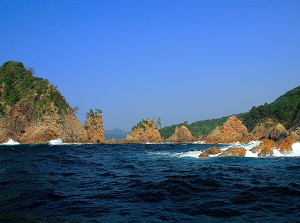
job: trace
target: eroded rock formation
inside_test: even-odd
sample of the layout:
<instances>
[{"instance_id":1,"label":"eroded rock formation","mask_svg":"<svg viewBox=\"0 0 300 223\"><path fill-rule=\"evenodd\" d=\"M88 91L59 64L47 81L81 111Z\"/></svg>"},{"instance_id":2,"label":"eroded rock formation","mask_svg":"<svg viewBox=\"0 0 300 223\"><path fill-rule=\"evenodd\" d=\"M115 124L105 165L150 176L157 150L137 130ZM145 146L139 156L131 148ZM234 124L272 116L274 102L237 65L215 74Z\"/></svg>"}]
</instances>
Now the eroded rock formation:
<instances>
[{"instance_id":1,"label":"eroded rock formation","mask_svg":"<svg viewBox=\"0 0 300 223\"><path fill-rule=\"evenodd\" d=\"M123 143L148 143L146 142L153 143L159 143L163 141L160 133L156 125L153 121L153 120L148 119L140 122L135 126L132 129L131 133L128 135L127 136L125 140L121 140L118 142Z\"/></svg>"},{"instance_id":2,"label":"eroded rock formation","mask_svg":"<svg viewBox=\"0 0 300 223\"><path fill-rule=\"evenodd\" d=\"M231 143L239 141L240 142L248 142L254 139L253 135L249 133L247 129L238 118L234 115L230 117L229 117L225 123L221 126L217 127L211 134L210 133L206 139L206 142L211 143Z\"/></svg>"},{"instance_id":3,"label":"eroded rock formation","mask_svg":"<svg viewBox=\"0 0 300 223\"><path fill-rule=\"evenodd\" d=\"M262 138L267 138L277 142L282 140L286 138L288 135L288 133L284 127L284 126L279 123L279 124L276 125L267 130L264 134Z\"/></svg>"},{"instance_id":4,"label":"eroded rock formation","mask_svg":"<svg viewBox=\"0 0 300 223\"><path fill-rule=\"evenodd\" d=\"M88 141L91 143L104 143L105 139L104 134L104 127L102 121L102 115L103 114L95 112L97 113L94 113L89 116L84 124L84 128L86 131L88 137Z\"/></svg>"},{"instance_id":5,"label":"eroded rock formation","mask_svg":"<svg viewBox=\"0 0 300 223\"><path fill-rule=\"evenodd\" d=\"M246 152L247 151L243 148L229 148L223 152L221 152L223 153L219 155L219 157L234 156L245 156Z\"/></svg>"},{"instance_id":6,"label":"eroded rock formation","mask_svg":"<svg viewBox=\"0 0 300 223\"><path fill-rule=\"evenodd\" d=\"M188 129L187 127L182 125L183 126L176 126L174 134L169 138L165 140L168 142L190 142L194 141L194 138L191 133Z\"/></svg>"}]
</instances>

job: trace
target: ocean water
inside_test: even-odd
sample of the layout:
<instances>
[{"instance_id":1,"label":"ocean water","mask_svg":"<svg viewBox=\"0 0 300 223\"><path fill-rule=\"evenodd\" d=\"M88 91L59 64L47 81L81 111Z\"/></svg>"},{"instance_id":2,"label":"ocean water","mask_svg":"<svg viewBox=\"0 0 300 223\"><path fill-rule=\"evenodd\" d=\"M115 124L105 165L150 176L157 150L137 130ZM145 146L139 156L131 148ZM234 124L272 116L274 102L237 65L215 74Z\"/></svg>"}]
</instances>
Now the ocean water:
<instances>
[{"instance_id":1,"label":"ocean water","mask_svg":"<svg viewBox=\"0 0 300 223\"><path fill-rule=\"evenodd\" d=\"M199 151L212 146L203 144L175 144L111 145L69 145L55 142L51 144L35 145L21 145L13 143L0 146L0 222L157 222L300 222L300 156L292 156L268 157L263 158L251 157L213 157L201 159L197 158Z\"/></svg>"}]
</instances>

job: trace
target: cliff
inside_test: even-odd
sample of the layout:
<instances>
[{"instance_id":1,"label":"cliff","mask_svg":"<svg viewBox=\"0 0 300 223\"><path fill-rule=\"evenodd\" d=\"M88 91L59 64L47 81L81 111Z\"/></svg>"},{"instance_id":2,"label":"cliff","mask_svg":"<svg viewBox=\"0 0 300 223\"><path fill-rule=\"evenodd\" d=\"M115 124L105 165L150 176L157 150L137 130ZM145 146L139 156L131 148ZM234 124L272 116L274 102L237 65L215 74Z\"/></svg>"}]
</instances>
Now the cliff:
<instances>
[{"instance_id":1,"label":"cliff","mask_svg":"<svg viewBox=\"0 0 300 223\"><path fill-rule=\"evenodd\" d=\"M89 142L92 143L104 143L105 139L104 134L104 127L102 121L102 115L100 110L95 112L92 110L89 111L91 112L87 115L87 119L85 123L84 124L84 129L86 130Z\"/></svg>"},{"instance_id":2,"label":"cliff","mask_svg":"<svg viewBox=\"0 0 300 223\"><path fill-rule=\"evenodd\" d=\"M22 143L39 143L46 142L53 139L61 138L63 142L88 142L88 140L86 132L75 115L73 110L55 86L51 85L48 80L33 76L33 69L26 69L21 62L8 61L0 67L0 142L2 143L11 138Z\"/></svg>"},{"instance_id":3,"label":"cliff","mask_svg":"<svg viewBox=\"0 0 300 223\"><path fill-rule=\"evenodd\" d=\"M159 131L156 125L152 120L148 119L147 120L143 120L133 127L131 133L128 135L127 136L125 140L121 140L120 143L148 143L146 142L153 143L159 143L163 141Z\"/></svg>"},{"instance_id":4,"label":"cliff","mask_svg":"<svg viewBox=\"0 0 300 223\"><path fill-rule=\"evenodd\" d=\"M249 133L247 129L238 118L234 115L230 117L229 117L225 123L221 126L215 128L215 129L205 140L206 142L211 143L231 143L239 141L240 142L248 142L254 139L253 135Z\"/></svg>"},{"instance_id":5,"label":"cliff","mask_svg":"<svg viewBox=\"0 0 300 223\"><path fill-rule=\"evenodd\" d=\"M191 133L187 128L188 127L182 126L176 126L174 134L169 138L165 140L168 142L190 142L194 141L194 138Z\"/></svg>"}]
</instances>

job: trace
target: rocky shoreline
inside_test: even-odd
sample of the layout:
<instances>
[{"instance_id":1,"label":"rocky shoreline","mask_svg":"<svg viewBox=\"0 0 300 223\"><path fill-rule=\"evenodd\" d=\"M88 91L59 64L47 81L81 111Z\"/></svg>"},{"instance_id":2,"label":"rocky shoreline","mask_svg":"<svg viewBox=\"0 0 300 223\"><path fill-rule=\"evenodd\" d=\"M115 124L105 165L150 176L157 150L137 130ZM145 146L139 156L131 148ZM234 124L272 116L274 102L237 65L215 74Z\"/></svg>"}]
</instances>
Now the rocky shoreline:
<instances>
[{"instance_id":1,"label":"rocky shoreline","mask_svg":"<svg viewBox=\"0 0 300 223\"><path fill-rule=\"evenodd\" d=\"M253 141L260 141L261 143L250 150L260 156L270 156L274 155L273 148L279 148L282 153L287 152L292 150L292 145L300 140L300 113L298 109L293 118L292 128L288 130L280 123L274 119L265 119L256 125L250 133L247 128L238 117L234 115L228 118L226 122L222 125L218 126L206 136L198 137L194 137L190 131L184 124L176 126L173 134L165 139L162 137L158 128L154 121L150 119L143 120L133 127L131 133L124 139L117 142L116 140L105 140L102 112L100 109L91 109L86 115L86 120L84 124L80 123L75 114L77 108L72 108L58 90L56 86L51 85L48 80L40 78L34 76L31 69L26 69L21 62L9 61L0 66L0 143L5 143L12 139L23 144L38 143L45 143L51 140L59 139L66 143L117 143L121 144L128 143L193 143L202 142L208 144L228 144L237 142L246 143ZM221 151L214 147L201 152L201 157L207 157L218 154L220 156L245 156L246 150L242 148L231 148L225 151ZM290 95L299 95L299 87Z\"/></svg>"}]
</instances>

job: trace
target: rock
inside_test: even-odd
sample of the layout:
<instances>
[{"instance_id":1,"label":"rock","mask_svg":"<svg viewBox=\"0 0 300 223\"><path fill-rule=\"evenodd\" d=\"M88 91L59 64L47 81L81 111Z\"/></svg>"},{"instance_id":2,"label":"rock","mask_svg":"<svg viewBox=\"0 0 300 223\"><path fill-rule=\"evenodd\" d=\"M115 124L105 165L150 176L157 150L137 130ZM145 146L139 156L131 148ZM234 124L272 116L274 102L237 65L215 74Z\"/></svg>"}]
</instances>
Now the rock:
<instances>
[{"instance_id":1,"label":"rock","mask_svg":"<svg viewBox=\"0 0 300 223\"><path fill-rule=\"evenodd\" d=\"M205 152L211 155L215 155L221 153L221 151L219 147L218 146L215 146L211 147L205 150Z\"/></svg>"},{"instance_id":2,"label":"rock","mask_svg":"<svg viewBox=\"0 0 300 223\"><path fill-rule=\"evenodd\" d=\"M47 142L51 140L59 138L64 142L88 142L86 131L76 117L73 110L55 86L51 85L48 80L33 76L31 71L25 68L21 62L9 61L0 66L0 91L1 95L0 106L0 143L6 142L9 138L22 143L40 143Z\"/></svg>"},{"instance_id":3,"label":"rock","mask_svg":"<svg viewBox=\"0 0 300 223\"><path fill-rule=\"evenodd\" d=\"M300 140L300 127L297 128L293 131L291 131L291 135L293 135L299 142Z\"/></svg>"},{"instance_id":4,"label":"rock","mask_svg":"<svg viewBox=\"0 0 300 223\"><path fill-rule=\"evenodd\" d=\"M169 138L165 140L168 142L190 142L194 141L194 138L191 133L186 126L176 126L174 134Z\"/></svg>"},{"instance_id":5,"label":"rock","mask_svg":"<svg viewBox=\"0 0 300 223\"><path fill-rule=\"evenodd\" d=\"M105 140L105 143L108 144L116 144L117 142L114 138L113 139L107 140Z\"/></svg>"},{"instance_id":6,"label":"rock","mask_svg":"<svg viewBox=\"0 0 300 223\"><path fill-rule=\"evenodd\" d=\"M239 141L239 142L243 142L247 143L252 140L254 139L253 135L249 133L247 129L238 118L234 115L230 117L229 117L225 123L220 127L215 128L212 133L210 133L206 139L206 142L211 143L231 143Z\"/></svg>"},{"instance_id":7,"label":"rock","mask_svg":"<svg viewBox=\"0 0 300 223\"><path fill-rule=\"evenodd\" d=\"M24 127L24 132L18 139L16 136L16 140L22 143L40 143L47 142L54 139L59 138L64 142L69 143L75 143L79 142L84 143L88 142L88 140L86 132L81 124L74 114L69 110L66 114L62 114L54 113L51 115L43 115L40 120L35 120L30 122L26 129Z\"/></svg>"},{"instance_id":8,"label":"rock","mask_svg":"<svg viewBox=\"0 0 300 223\"><path fill-rule=\"evenodd\" d=\"M276 125L274 121L272 119L268 119L268 120L258 123L254 128L251 133L253 136L254 134L255 139L258 140L262 139L262 138L270 128L275 126Z\"/></svg>"},{"instance_id":9,"label":"rock","mask_svg":"<svg viewBox=\"0 0 300 223\"><path fill-rule=\"evenodd\" d=\"M102 114L100 113L95 112L89 116L84 124L84 129L86 130L89 142L92 143L104 143L105 139L104 134L104 127L102 121Z\"/></svg>"},{"instance_id":10,"label":"rock","mask_svg":"<svg viewBox=\"0 0 300 223\"><path fill-rule=\"evenodd\" d=\"M277 142L284 139L288 136L288 133L284 127L280 123L276 125L277 126L272 127L269 129L267 131L263 136L263 138L267 138L276 142Z\"/></svg>"},{"instance_id":11,"label":"rock","mask_svg":"<svg viewBox=\"0 0 300 223\"><path fill-rule=\"evenodd\" d=\"M251 151L254 153L260 152L258 154L259 158L261 156L272 156L273 154L273 148L275 148L277 147L276 143L272 140L268 139L265 139L261 140L261 141L260 145L259 145L255 147L250 150Z\"/></svg>"},{"instance_id":12,"label":"rock","mask_svg":"<svg viewBox=\"0 0 300 223\"><path fill-rule=\"evenodd\" d=\"M292 151L292 145L296 142L298 141L296 137L293 135L291 135L282 140L277 143L278 146L281 150L281 152L290 151Z\"/></svg>"},{"instance_id":13,"label":"rock","mask_svg":"<svg viewBox=\"0 0 300 223\"><path fill-rule=\"evenodd\" d=\"M120 140L119 143L148 143L146 142L153 143L159 143L163 141L160 133L156 125L153 121L153 120L148 119L140 122L135 126L132 129L131 133L128 135L127 136L125 140Z\"/></svg>"},{"instance_id":14,"label":"rock","mask_svg":"<svg viewBox=\"0 0 300 223\"><path fill-rule=\"evenodd\" d=\"M220 153L219 157L236 156L245 156L246 152L247 151L243 148L230 148L226 150L221 154Z\"/></svg>"},{"instance_id":15,"label":"rock","mask_svg":"<svg viewBox=\"0 0 300 223\"><path fill-rule=\"evenodd\" d=\"M209 154L205 151L203 151L199 156L199 158L204 158L209 157Z\"/></svg>"}]
</instances>

